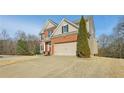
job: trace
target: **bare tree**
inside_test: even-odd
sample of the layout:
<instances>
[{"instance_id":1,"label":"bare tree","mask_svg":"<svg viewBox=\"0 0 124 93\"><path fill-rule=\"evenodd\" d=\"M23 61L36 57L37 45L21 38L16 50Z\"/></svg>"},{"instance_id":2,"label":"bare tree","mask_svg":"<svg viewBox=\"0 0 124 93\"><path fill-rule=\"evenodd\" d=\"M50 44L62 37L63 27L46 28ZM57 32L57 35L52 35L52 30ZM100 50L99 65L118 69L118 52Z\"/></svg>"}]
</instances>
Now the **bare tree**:
<instances>
[{"instance_id":1,"label":"bare tree","mask_svg":"<svg viewBox=\"0 0 124 93\"><path fill-rule=\"evenodd\" d=\"M124 19L123 21L121 20L117 25L114 30L113 33L113 34L115 38L113 39L117 42L114 42L114 44L116 47L115 46L117 56L121 58L124 57Z\"/></svg>"},{"instance_id":2,"label":"bare tree","mask_svg":"<svg viewBox=\"0 0 124 93\"><path fill-rule=\"evenodd\" d=\"M108 45L109 40L109 36L105 34L101 34L103 35L100 35L98 39L99 47L102 48L106 48Z\"/></svg>"},{"instance_id":3,"label":"bare tree","mask_svg":"<svg viewBox=\"0 0 124 93\"><path fill-rule=\"evenodd\" d=\"M27 39L27 40L28 47L30 54L35 54L36 49L39 45L39 41L38 43L39 40L37 36L28 34ZM39 49L39 51L40 51L40 50Z\"/></svg>"},{"instance_id":4,"label":"bare tree","mask_svg":"<svg viewBox=\"0 0 124 93\"><path fill-rule=\"evenodd\" d=\"M18 30L15 34L15 40L21 40L19 39L26 40L27 38L27 37L24 31Z\"/></svg>"},{"instance_id":5,"label":"bare tree","mask_svg":"<svg viewBox=\"0 0 124 93\"><path fill-rule=\"evenodd\" d=\"M10 39L8 32L4 29L3 29L0 35L1 35L0 46L0 50L1 52L0 53L5 54L7 54L8 53L10 44L9 45Z\"/></svg>"},{"instance_id":6,"label":"bare tree","mask_svg":"<svg viewBox=\"0 0 124 93\"><path fill-rule=\"evenodd\" d=\"M1 38L2 40L6 40L10 38L8 33L4 28L1 33Z\"/></svg>"},{"instance_id":7,"label":"bare tree","mask_svg":"<svg viewBox=\"0 0 124 93\"><path fill-rule=\"evenodd\" d=\"M115 57L120 58L124 58L124 19L120 21L119 22L115 27L113 30L112 34L110 35L101 35L98 40L99 40L99 44L100 48L99 46L99 52L100 56Z\"/></svg>"},{"instance_id":8,"label":"bare tree","mask_svg":"<svg viewBox=\"0 0 124 93\"><path fill-rule=\"evenodd\" d=\"M5 55L12 54L16 54L16 49L15 51L16 47L16 42L11 38L10 37L8 33L5 29L3 29L0 34L0 54Z\"/></svg>"}]
</instances>

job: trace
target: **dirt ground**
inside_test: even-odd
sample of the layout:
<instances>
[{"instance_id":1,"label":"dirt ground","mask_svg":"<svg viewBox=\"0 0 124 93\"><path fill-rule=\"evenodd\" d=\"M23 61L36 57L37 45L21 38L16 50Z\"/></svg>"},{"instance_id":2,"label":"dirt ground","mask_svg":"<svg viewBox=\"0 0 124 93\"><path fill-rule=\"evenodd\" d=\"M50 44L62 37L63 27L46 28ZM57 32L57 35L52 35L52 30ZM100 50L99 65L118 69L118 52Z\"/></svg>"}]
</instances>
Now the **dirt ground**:
<instances>
[{"instance_id":1,"label":"dirt ground","mask_svg":"<svg viewBox=\"0 0 124 93\"><path fill-rule=\"evenodd\" d=\"M4 57L0 57L0 77L11 78L11 77L30 78L36 77L37 78L44 77L44 78L48 77L55 78L66 78L66 77L71 78L78 77L76 78L86 77L91 78L96 77L94 78L105 77L124 77L124 59L109 58L101 57L82 58L73 57L69 56L68 57L66 56L6 56Z\"/></svg>"}]
</instances>

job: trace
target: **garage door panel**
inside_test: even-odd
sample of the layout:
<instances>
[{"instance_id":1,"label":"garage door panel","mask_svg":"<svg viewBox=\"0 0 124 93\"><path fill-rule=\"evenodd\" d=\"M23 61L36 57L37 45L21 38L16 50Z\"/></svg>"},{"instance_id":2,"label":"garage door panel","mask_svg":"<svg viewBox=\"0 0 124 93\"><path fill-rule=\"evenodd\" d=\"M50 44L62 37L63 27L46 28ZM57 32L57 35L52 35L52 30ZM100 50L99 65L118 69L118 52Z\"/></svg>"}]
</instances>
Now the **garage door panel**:
<instances>
[{"instance_id":1,"label":"garage door panel","mask_svg":"<svg viewBox=\"0 0 124 93\"><path fill-rule=\"evenodd\" d=\"M55 44L54 47L54 55L73 55L71 56L76 55L76 42L71 42L73 43L67 43Z\"/></svg>"}]
</instances>

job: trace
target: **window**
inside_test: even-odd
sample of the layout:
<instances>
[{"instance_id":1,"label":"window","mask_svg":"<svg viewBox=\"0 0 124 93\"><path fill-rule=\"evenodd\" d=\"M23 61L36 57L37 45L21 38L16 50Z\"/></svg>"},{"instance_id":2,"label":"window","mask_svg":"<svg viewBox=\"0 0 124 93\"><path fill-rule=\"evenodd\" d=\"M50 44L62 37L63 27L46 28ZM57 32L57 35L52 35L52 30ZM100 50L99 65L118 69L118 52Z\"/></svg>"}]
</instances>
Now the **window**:
<instances>
[{"instance_id":1,"label":"window","mask_svg":"<svg viewBox=\"0 0 124 93\"><path fill-rule=\"evenodd\" d=\"M43 40L45 36L44 35L43 33L41 36L41 40Z\"/></svg>"},{"instance_id":2,"label":"window","mask_svg":"<svg viewBox=\"0 0 124 93\"><path fill-rule=\"evenodd\" d=\"M52 33L52 31L48 31L48 37L50 37Z\"/></svg>"},{"instance_id":3,"label":"window","mask_svg":"<svg viewBox=\"0 0 124 93\"><path fill-rule=\"evenodd\" d=\"M66 26L62 26L62 33L67 33L68 31L68 25L64 25Z\"/></svg>"},{"instance_id":4,"label":"window","mask_svg":"<svg viewBox=\"0 0 124 93\"><path fill-rule=\"evenodd\" d=\"M45 49L44 48L43 44L42 46L41 44L41 50Z\"/></svg>"}]
</instances>

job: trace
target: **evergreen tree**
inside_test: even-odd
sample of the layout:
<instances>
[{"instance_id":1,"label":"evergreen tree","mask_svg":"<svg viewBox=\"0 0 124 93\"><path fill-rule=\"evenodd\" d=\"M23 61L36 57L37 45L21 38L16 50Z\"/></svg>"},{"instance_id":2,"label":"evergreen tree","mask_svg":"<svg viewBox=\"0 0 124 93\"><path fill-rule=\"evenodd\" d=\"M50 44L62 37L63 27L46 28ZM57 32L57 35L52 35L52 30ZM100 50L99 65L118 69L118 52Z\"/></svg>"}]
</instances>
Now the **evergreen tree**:
<instances>
[{"instance_id":1,"label":"evergreen tree","mask_svg":"<svg viewBox=\"0 0 124 93\"><path fill-rule=\"evenodd\" d=\"M40 47L41 46L37 45L36 44L34 53L36 54L40 54Z\"/></svg>"},{"instance_id":2,"label":"evergreen tree","mask_svg":"<svg viewBox=\"0 0 124 93\"><path fill-rule=\"evenodd\" d=\"M17 46L16 50L17 54L22 55L28 55L29 53L27 43L25 40L20 39L19 41L18 39Z\"/></svg>"},{"instance_id":3,"label":"evergreen tree","mask_svg":"<svg viewBox=\"0 0 124 93\"><path fill-rule=\"evenodd\" d=\"M79 57L90 57L90 50L88 42L88 36L89 36L86 28L86 24L84 19L82 15L82 17L80 21L78 33L77 40L77 54L76 52L78 58Z\"/></svg>"}]
</instances>

